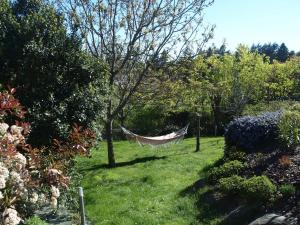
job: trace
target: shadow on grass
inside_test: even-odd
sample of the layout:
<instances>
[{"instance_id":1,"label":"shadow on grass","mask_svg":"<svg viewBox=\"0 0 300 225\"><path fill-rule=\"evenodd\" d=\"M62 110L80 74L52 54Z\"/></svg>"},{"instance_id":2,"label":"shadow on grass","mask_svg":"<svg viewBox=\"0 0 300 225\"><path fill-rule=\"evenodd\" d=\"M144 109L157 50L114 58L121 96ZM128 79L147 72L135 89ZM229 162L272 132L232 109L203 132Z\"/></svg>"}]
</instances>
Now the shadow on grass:
<instances>
[{"instance_id":1,"label":"shadow on grass","mask_svg":"<svg viewBox=\"0 0 300 225\"><path fill-rule=\"evenodd\" d=\"M195 194L199 189L203 188L206 184L206 179L204 178L202 179L200 179L190 186L189 186L183 190L178 194L181 196L185 196Z\"/></svg>"},{"instance_id":2,"label":"shadow on grass","mask_svg":"<svg viewBox=\"0 0 300 225\"><path fill-rule=\"evenodd\" d=\"M202 173L203 172L205 173L212 169L212 168L217 167L223 164L224 163L224 159L222 158L218 159L218 160L211 164L206 165L200 172Z\"/></svg>"},{"instance_id":3,"label":"shadow on grass","mask_svg":"<svg viewBox=\"0 0 300 225\"><path fill-rule=\"evenodd\" d=\"M168 158L165 156L159 157L155 156L151 156L149 157L137 158L133 160L125 162L117 162L113 168L121 167L134 165L137 164L141 163L145 163L149 161L160 160ZM103 164L99 165L95 165L91 167L82 170L85 171L90 171L99 169L108 168L112 168L107 164Z\"/></svg>"},{"instance_id":4,"label":"shadow on grass","mask_svg":"<svg viewBox=\"0 0 300 225\"><path fill-rule=\"evenodd\" d=\"M197 202L197 206L199 210L198 221L204 224L209 224L209 221L215 220L217 218L222 218L218 225L243 225L248 224L255 219L263 214L263 208L256 204L243 204L236 198L232 196L222 196L218 194L215 190L208 190L208 191L198 195Z\"/></svg>"}]
</instances>

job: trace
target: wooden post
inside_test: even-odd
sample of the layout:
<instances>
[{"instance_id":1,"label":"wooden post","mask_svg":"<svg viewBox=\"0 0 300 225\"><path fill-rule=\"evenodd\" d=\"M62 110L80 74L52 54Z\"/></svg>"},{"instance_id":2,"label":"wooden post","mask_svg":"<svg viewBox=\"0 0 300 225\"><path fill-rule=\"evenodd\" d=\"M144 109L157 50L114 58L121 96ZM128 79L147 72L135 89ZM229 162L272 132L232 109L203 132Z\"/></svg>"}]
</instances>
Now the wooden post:
<instances>
[{"instance_id":1,"label":"wooden post","mask_svg":"<svg viewBox=\"0 0 300 225\"><path fill-rule=\"evenodd\" d=\"M79 199L80 209L81 225L86 225L85 211L84 206L83 192L83 188L81 187L78 188L79 192Z\"/></svg>"},{"instance_id":2,"label":"wooden post","mask_svg":"<svg viewBox=\"0 0 300 225\"><path fill-rule=\"evenodd\" d=\"M296 188L295 197L295 204L297 212L297 216L298 222L299 224L300 218L300 179L298 179L294 182L295 190Z\"/></svg>"},{"instance_id":3,"label":"wooden post","mask_svg":"<svg viewBox=\"0 0 300 225\"><path fill-rule=\"evenodd\" d=\"M196 145L196 152L200 151L200 135L201 127L200 114L197 114L197 119L198 123L197 128Z\"/></svg>"}]
</instances>

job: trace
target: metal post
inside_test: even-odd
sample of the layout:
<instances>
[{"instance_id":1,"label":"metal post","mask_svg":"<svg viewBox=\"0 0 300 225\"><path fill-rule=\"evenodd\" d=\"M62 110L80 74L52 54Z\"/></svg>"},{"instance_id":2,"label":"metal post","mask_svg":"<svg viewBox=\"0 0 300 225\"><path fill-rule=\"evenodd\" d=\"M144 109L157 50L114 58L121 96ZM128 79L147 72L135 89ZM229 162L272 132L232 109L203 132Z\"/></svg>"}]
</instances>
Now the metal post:
<instances>
[{"instance_id":1,"label":"metal post","mask_svg":"<svg viewBox=\"0 0 300 225\"><path fill-rule=\"evenodd\" d=\"M83 192L83 188L81 187L78 188L79 193L79 197L80 211L81 221L81 225L86 225L85 211L84 206Z\"/></svg>"}]
</instances>

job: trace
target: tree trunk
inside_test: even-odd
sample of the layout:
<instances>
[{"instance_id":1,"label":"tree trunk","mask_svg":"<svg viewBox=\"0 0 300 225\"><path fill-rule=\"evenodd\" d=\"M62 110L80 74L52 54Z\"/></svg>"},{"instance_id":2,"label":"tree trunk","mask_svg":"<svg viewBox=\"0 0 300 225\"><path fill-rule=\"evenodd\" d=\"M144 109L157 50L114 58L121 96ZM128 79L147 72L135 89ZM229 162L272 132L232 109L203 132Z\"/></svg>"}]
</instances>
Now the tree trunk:
<instances>
[{"instance_id":1,"label":"tree trunk","mask_svg":"<svg viewBox=\"0 0 300 225\"><path fill-rule=\"evenodd\" d=\"M124 127L124 123L126 118L124 111L124 110L123 108L119 114L119 118L121 126Z\"/></svg>"},{"instance_id":2,"label":"tree trunk","mask_svg":"<svg viewBox=\"0 0 300 225\"><path fill-rule=\"evenodd\" d=\"M196 152L200 151L200 134L201 126L200 119L200 115L197 116L198 120L197 132L196 141Z\"/></svg>"},{"instance_id":3,"label":"tree trunk","mask_svg":"<svg viewBox=\"0 0 300 225\"><path fill-rule=\"evenodd\" d=\"M222 115L221 108L221 97L217 96L213 97L212 109L214 117L214 135L217 136L220 128L220 123Z\"/></svg>"},{"instance_id":4,"label":"tree trunk","mask_svg":"<svg viewBox=\"0 0 300 225\"><path fill-rule=\"evenodd\" d=\"M113 120L109 118L106 124L106 135L107 143L108 159L108 163L110 167L115 167L115 160L113 146L112 128L112 124Z\"/></svg>"}]
</instances>

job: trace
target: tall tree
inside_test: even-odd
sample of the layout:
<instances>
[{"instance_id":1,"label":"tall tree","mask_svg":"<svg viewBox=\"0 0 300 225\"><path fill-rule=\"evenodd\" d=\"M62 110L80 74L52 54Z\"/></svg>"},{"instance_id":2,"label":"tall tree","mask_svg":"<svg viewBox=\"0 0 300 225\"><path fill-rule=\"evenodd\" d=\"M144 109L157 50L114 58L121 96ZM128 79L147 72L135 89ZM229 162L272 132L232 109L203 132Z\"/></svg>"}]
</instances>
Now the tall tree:
<instances>
[{"instance_id":1,"label":"tall tree","mask_svg":"<svg viewBox=\"0 0 300 225\"><path fill-rule=\"evenodd\" d=\"M9 85L17 88L17 95L21 102L28 110L28 119L32 125L30 139L33 144L43 145L47 144L54 138L67 138L68 132L74 122L89 126L96 125L95 121L104 117L105 111L104 101L106 77L108 70L105 64L91 57L86 53L82 51L82 45L79 37L64 25L64 19L57 11L54 6L47 3L43 0L0 0L0 83L5 86Z\"/></svg>"},{"instance_id":2,"label":"tall tree","mask_svg":"<svg viewBox=\"0 0 300 225\"><path fill-rule=\"evenodd\" d=\"M112 134L112 127L113 121L128 102L132 96L137 90L143 79L147 78L152 67L162 51L168 52L176 60L185 51L186 47L191 46L195 54L200 51L203 45L211 36L213 27L203 25L203 13L204 9L212 4L213 0L128 0L105 0L101 1L89 0L59 0L58 5L62 11L66 13L70 23L78 27L81 34L85 39L85 44L88 51L96 58L104 59L109 65L110 75L109 79L110 95L108 102L106 120L106 135L108 150L108 160L110 166L115 166L115 161Z\"/></svg>"},{"instance_id":3,"label":"tall tree","mask_svg":"<svg viewBox=\"0 0 300 225\"><path fill-rule=\"evenodd\" d=\"M278 49L276 59L281 62L286 62L289 57L289 51L285 44L283 42Z\"/></svg>"}]
</instances>

